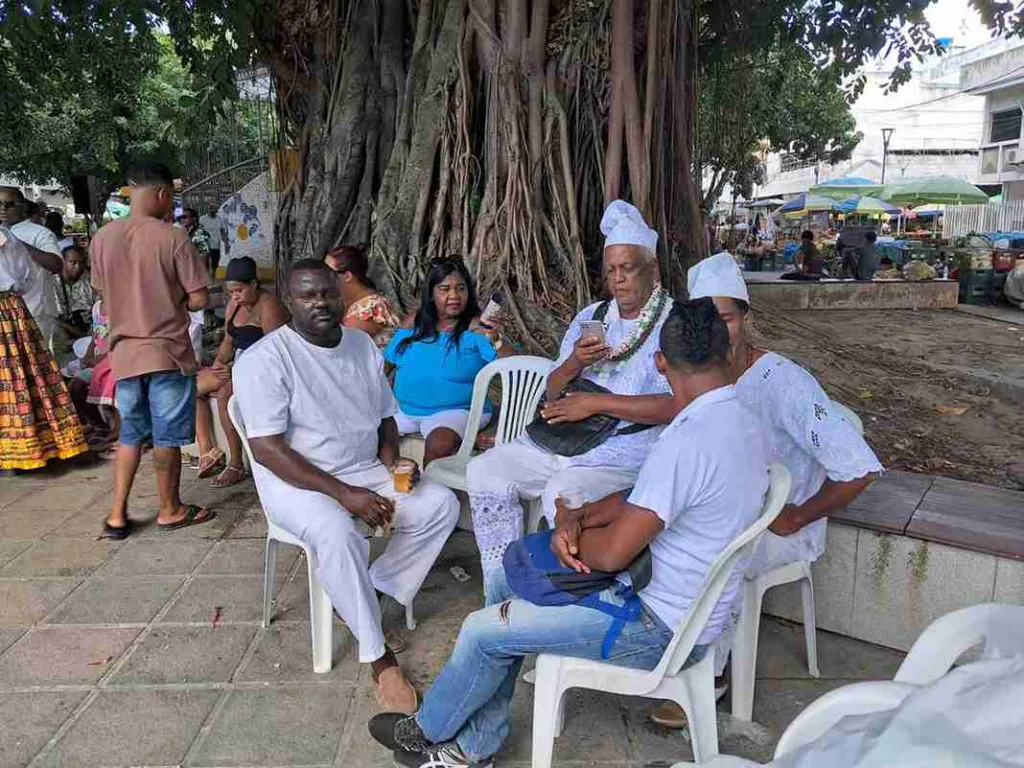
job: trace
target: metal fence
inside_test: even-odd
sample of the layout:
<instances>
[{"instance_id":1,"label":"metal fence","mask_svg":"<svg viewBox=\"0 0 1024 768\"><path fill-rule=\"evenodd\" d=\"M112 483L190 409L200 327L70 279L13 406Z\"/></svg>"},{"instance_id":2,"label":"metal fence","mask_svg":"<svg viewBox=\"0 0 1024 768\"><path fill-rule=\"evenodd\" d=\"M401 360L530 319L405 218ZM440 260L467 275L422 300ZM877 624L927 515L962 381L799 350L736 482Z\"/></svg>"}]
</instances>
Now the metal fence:
<instances>
[{"instance_id":1,"label":"metal fence","mask_svg":"<svg viewBox=\"0 0 1024 768\"><path fill-rule=\"evenodd\" d=\"M943 216L942 233L944 238L963 236L972 232L981 234L993 232L1019 231L1024 230L1024 200L1015 200L999 203L992 203L984 205L947 205Z\"/></svg>"}]
</instances>

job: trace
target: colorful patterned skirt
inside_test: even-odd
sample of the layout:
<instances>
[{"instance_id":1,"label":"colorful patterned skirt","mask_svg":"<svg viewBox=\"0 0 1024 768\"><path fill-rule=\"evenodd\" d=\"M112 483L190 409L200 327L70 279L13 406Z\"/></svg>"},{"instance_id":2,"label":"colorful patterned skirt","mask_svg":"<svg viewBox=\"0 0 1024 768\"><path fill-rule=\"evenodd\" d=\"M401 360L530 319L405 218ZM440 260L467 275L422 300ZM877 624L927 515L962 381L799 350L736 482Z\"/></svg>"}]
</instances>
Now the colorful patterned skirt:
<instances>
[{"instance_id":1,"label":"colorful patterned skirt","mask_svg":"<svg viewBox=\"0 0 1024 768\"><path fill-rule=\"evenodd\" d=\"M0 469L34 469L44 466L48 460L69 458L88 451L83 429L60 372L21 296L10 292L0 292Z\"/></svg>"}]
</instances>

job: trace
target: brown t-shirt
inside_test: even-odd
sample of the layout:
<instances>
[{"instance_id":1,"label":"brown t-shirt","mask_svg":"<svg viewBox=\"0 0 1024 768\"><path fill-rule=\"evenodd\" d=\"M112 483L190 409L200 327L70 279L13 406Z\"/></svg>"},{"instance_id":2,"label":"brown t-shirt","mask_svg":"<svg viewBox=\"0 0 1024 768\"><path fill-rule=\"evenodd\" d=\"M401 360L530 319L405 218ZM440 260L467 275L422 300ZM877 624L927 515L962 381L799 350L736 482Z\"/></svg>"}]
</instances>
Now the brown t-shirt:
<instances>
[{"instance_id":1,"label":"brown t-shirt","mask_svg":"<svg viewBox=\"0 0 1024 768\"><path fill-rule=\"evenodd\" d=\"M190 339L187 294L208 287L209 274L185 231L155 218L130 216L109 223L100 229L91 244L92 286L102 292L109 320L110 360L117 380L154 372L178 370L187 375L196 372L197 363Z\"/></svg>"}]
</instances>

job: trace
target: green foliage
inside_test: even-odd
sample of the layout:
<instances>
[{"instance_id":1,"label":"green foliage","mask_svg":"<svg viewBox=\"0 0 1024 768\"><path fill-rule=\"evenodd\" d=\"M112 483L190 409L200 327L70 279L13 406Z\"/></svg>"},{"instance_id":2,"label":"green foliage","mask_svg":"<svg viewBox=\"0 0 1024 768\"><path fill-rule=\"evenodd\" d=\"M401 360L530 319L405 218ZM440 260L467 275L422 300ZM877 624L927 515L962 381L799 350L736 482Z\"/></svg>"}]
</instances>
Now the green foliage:
<instances>
[{"instance_id":1,"label":"green foliage","mask_svg":"<svg viewBox=\"0 0 1024 768\"><path fill-rule=\"evenodd\" d=\"M243 101L232 115L225 115L223 93L231 89L202 73L191 72L180 57L164 23L149 12L153 4L144 1L68 0L61 2L18 2L0 10L0 171L26 182L57 182L67 187L73 174L91 173L109 188L122 184L125 166L140 158L160 160L179 171L185 158L210 153L220 157L251 157L257 150L257 117L253 105ZM168 2L167 7L184 8L189 4Z\"/></svg>"}]
</instances>

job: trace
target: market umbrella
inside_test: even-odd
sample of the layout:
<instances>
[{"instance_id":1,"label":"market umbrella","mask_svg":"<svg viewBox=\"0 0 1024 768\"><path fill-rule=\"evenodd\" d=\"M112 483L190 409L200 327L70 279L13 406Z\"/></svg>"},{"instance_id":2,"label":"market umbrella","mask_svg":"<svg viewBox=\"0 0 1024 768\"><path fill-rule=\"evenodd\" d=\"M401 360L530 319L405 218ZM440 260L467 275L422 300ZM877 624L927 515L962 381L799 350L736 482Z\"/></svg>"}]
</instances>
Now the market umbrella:
<instances>
[{"instance_id":1,"label":"market umbrella","mask_svg":"<svg viewBox=\"0 0 1024 768\"><path fill-rule=\"evenodd\" d=\"M854 196L840 203L837 209L846 214L855 214L876 216L882 214L898 215L903 212L900 206L885 202L874 197Z\"/></svg>"},{"instance_id":2,"label":"market umbrella","mask_svg":"<svg viewBox=\"0 0 1024 768\"><path fill-rule=\"evenodd\" d=\"M837 210L838 206L834 200L824 197L810 194L805 192L781 206L777 212L790 217L804 215L814 212Z\"/></svg>"},{"instance_id":3,"label":"market umbrella","mask_svg":"<svg viewBox=\"0 0 1024 768\"><path fill-rule=\"evenodd\" d=\"M883 200L906 205L929 203L944 204L985 204L989 202L988 196L976 186L962 179L948 176L937 176L917 179L887 186L880 196Z\"/></svg>"},{"instance_id":4,"label":"market umbrella","mask_svg":"<svg viewBox=\"0 0 1024 768\"><path fill-rule=\"evenodd\" d=\"M814 194L828 197L837 200L843 200L848 198L852 195L871 196L878 196L884 190L882 185L862 177L849 176L829 180L810 187L810 192Z\"/></svg>"},{"instance_id":5,"label":"market umbrella","mask_svg":"<svg viewBox=\"0 0 1024 768\"><path fill-rule=\"evenodd\" d=\"M941 204L930 204L926 205L922 205L912 209L915 214L919 216L929 217L944 214L945 210L945 205Z\"/></svg>"}]
</instances>

